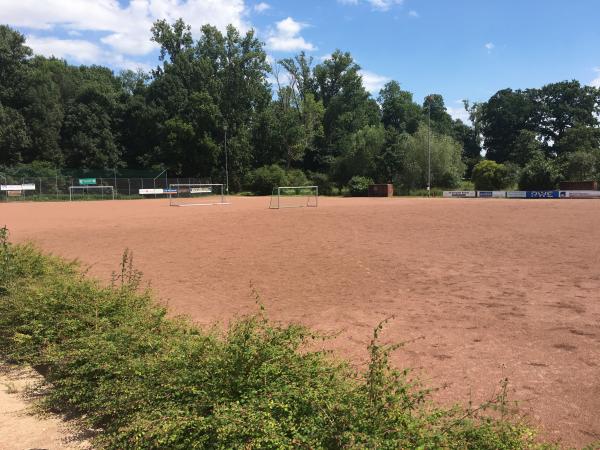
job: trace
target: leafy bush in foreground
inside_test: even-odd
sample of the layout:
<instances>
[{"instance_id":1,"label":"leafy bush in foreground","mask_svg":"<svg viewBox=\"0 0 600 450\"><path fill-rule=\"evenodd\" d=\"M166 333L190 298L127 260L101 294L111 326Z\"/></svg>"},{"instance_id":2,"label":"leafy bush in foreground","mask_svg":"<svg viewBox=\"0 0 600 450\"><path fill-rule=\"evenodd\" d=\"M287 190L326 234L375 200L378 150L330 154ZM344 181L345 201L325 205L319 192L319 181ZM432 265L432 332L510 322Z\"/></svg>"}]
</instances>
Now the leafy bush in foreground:
<instances>
[{"instance_id":1,"label":"leafy bush in foreground","mask_svg":"<svg viewBox=\"0 0 600 450\"><path fill-rule=\"evenodd\" d=\"M73 413L91 427L103 429L95 444L105 448L191 449L196 448L431 448L515 449L536 447L532 431L518 420L506 417L503 396L478 410L437 407L428 400L426 391L410 380L408 371L395 371L388 362L388 355L395 347L379 345L380 324L369 347L371 359L367 370L360 372L310 347L319 337L300 325L282 325L269 321L262 312L236 320L224 331L218 328L200 329L184 319L167 319L165 309L155 304L149 292L139 292L140 274L133 269L130 256L126 251L120 271L108 288L81 275L76 265L40 253L30 246L13 246L0 237L0 358L40 367L51 389L43 401L46 408ZM480 414L490 406L498 409L490 416Z\"/></svg>"}]
</instances>

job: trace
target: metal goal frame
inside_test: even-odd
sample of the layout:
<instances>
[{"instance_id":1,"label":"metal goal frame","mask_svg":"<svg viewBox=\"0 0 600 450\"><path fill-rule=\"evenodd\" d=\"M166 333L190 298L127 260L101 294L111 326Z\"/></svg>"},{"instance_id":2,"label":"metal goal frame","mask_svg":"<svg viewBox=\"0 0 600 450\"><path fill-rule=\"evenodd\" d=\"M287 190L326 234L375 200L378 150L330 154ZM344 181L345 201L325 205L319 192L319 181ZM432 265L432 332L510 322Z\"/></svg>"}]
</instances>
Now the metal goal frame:
<instances>
[{"instance_id":1,"label":"metal goal frame","mask_svg":"<svg viewBox=\"0 0 600 450\"><path fill-rule=\"evenodd\" d=\"M226 205L230 204L227 200L223 184L215 183L178 183L176 184L169 184L169 206L176 206L180 207L187 206L201 206L222 205ZM181 203L177 201L180 193L179 191L181 187L188 190L187 192L182 191L182 193L188 193L193 196L192 189L201 189L210 188L211 190L205 193L213 193L213 187L220 187L220 193L212 194L216 197L220 199L220 201L208 202ZM203 192L195 192L199 194Z\"/></svg>"},{"instance_id":2,"label":"metal goal frame","mask_svg":"<svg viewBox=\"0 0 600 450\"><path fill-rule=\"evenodd\" d=\"M318 186L314 185L310 186L281 186L273 189L270 202L269 209L297 208L306 207L318 207L318 201L319 195L318 190ZM306 204L290 205L282 204L282 198L287 198L286 194L282 195L282 192L288 190L310 190L314 191L314 194L299 194L298 197L306 196ZM311 199L314 198L314 204L311 204Z\"/></svg>"},{"instance_id":3,"label":"metal goal frame","mask_svg":"<svg viewBox=\"0 0 600 450\"><path fill-rule=\"evenodd\" d=\"M83 186L79 185L77 186L69 186L69 201L73 201L73 191L80 190L84 191L84 194L91 190L101 190L101 199L104 199L104 189L110 190L111 199L114 200L115 198L115 188L111 185L97 185Z\"/></svg>"}]
</instances>

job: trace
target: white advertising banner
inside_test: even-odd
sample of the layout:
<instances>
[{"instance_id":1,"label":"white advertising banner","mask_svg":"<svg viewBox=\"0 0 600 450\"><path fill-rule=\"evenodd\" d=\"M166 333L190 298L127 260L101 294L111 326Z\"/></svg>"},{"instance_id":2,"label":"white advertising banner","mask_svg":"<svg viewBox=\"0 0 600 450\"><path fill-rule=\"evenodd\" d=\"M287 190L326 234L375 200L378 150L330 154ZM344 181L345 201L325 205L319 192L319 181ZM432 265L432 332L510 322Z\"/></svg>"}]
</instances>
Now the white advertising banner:
<instances>
[{"instance_id":1,"label":"white advertising banner","mask_svg":"<svg viewBox=\"0 0 600 450\"><path fill-rule=\"evenodd\" d=\"M0 190L3 191L23 191L34 190L36 189L35 184L31 183L27 183L29 184L13 185L0 185Z\"/></svg>"},{"instance_id":2,"label":"white advertising banner","mask_svg":"<svg viewBox=\"0 0 600 450\"><path fill-rule=\"evenodd\" d=\"M562 198L585 199L596 198L596 199L600 198L600 191L588 190L583 191L560 191L560 197Z\"/></svg>"},{"instance_id":3,"label":"white advertising banner","mask_svg":"<svg viewBox=\"0 0 600 450\"><path fill-rule=\"evenodd\" d=\"M202 187L196 188L192 187L191 189L190 187L190 193L195 194L207 193L211 193L212 191L213 190L209 187Z\"/></svg>"},{"instance_id":4,"label":"white advertising banner","mask_svg":"<svg viewBox=\"0 0 600 450\"><path fill-rule=\"evenodd\" d=\"M443 197L448 198L475 198L476 196L476 191L444 191L443 193Z\"/></svg>"},{"instance_id":5,"label":"white advertising banner","mask_svg":"<svg viewBox=\"0 0 600 450\"><path fill-rule=\"evenodd\" d=\"M477 191L477 197L480 198L506 198L506 191Z\"/></svg>"},{"instance_id":6,"label":"white advertising banner","mask_svg":"<svg viewBox=\"0 0 600 450\"><path fill-rule=\"evenodd\" d=\"M525 191L509 191L506 193L506 197L509 198L527 198L527 192Z\"/></svg>"}]
</instances>

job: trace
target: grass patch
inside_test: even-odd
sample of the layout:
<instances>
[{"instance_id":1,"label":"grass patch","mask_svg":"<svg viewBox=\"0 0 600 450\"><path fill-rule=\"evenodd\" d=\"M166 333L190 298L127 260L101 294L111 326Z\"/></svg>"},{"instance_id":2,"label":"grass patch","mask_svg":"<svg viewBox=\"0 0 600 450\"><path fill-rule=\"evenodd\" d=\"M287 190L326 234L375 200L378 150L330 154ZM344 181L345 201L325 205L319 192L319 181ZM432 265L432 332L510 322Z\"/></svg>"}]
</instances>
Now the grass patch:
<instances>
[{"instance_id":1,"label":"grass patch","mask_svg":"<svg viewBox=\"0 0 600 450\"><path fill-rule=\"evenodd\" d=\"M216 327L201 329L185 319L168 319L165 309L154 302L151 293L140 289L141 274L135 270L130 253L124 253L121 267L108 287L83 275L77 265L39 252L30 245L11 245L5 229L0 234L0 358L13 362L30 364L39 369L50 388L42 401L45 408L77 416L88 426L102 431L94 442L98 447L119 449L270 448L397 448L516 449L549 448L535 441L535 432L519 418L509 414L505 388L491 401L477 407L444 408L430 402L428 391L412 380L409 370L395 370L387 359L397 346L382 345L379 339L384 323L376 328L369 348L370 360L367 370L359 371L325 353L311 350L312 341L323 338L303 326L274 323L266 317L261 307L257 314L236 319L226 330Z\"/></svg>"}]
</instances>

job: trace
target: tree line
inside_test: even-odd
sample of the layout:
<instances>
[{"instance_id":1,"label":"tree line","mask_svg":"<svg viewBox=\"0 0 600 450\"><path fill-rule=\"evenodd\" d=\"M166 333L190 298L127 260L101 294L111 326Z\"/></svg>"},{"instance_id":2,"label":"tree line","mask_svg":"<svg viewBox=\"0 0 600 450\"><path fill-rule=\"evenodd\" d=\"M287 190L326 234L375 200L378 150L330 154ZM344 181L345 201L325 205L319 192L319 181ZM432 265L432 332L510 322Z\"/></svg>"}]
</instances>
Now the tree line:
<instances>
[{"instance_id":1,"label":"tree line","mask_svg":"<svg viewBox=\"0 0 600 450\"><path fill-rule=\"evenodd\" d=\"M393 182L404 192L425 187L428 181L428 147L431 151L431 184L436 187L456 188L463 180L473 178L477 184L500 188L514 184L532 184L537 189L549 187L562 179L597 179L600 174L600 90L571 81L550 84L538 89L499 91L486 102L466 104L473 126L451 118L440 94L429 95L420 104L394 80L384 85L376 99L365 90L359 67L350 54L339 50L317 65L305 52L270 64L264 46L251 30L243 34L230 25L224 33L211 25L202 26L197 41L182 19L172 23L160 20L152 26L152 40L160 46L159 65L149 72L124 71L118 74L102 66L73 66L59 59L33 55L22 34L7 26L0 26L0 165L6 170L34 171L38 176L61 170L169 170L169 174L224 181L226 155L231 189L268 193L272 185L317 183L325 193L348 186L360 192L369 182Z\"/></svg>"}]
</instances>

